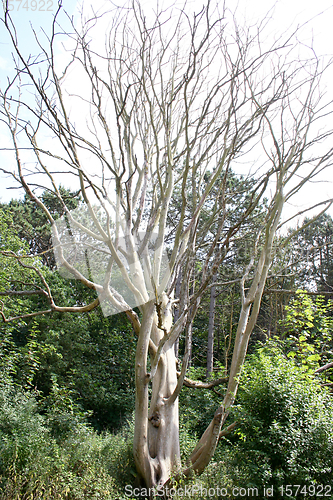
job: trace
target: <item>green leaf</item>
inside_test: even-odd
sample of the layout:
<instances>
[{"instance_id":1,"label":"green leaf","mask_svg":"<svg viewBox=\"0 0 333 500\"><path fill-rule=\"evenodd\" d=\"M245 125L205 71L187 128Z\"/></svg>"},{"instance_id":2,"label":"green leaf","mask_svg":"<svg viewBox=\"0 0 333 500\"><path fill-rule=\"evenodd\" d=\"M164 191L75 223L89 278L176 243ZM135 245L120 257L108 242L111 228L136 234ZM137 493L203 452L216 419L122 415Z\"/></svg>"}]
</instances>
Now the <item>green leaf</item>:
<instances>
[{"instance_id":1,"label":"green leaf","mask_svg":"<svg viewBox=\"0 0 333 500\"><path fill-rule=\"evenodd\" d=\"M308 362L309 361L319 361L320 359L320 355L318 354L313 354L307 357Z\"/></svg>"}]
</instances>

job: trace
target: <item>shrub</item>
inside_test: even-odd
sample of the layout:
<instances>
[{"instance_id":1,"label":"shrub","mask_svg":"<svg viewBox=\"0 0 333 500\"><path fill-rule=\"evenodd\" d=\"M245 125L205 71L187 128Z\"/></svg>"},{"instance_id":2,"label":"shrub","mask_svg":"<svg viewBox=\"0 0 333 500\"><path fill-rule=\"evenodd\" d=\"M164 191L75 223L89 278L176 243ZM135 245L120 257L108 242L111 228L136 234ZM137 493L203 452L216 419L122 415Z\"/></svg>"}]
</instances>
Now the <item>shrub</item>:
<instances>
[{"instance_id":1,"label":"shrub","mask_svg":"<svg viewBox=\"0 0 333 500\"><path fill-rule=\"evenodd\" d=\"M122 498L117 494L121 484L116 481L125 476L128 466L128 441L125 434L119 437L109 434L99 435L82 421L76 427L66 426L61 440L58 427L57 441L53 436L48 424L51 412L44 416L39 414L36 398L27 392L18 389L7 376L0 383L0 500L58 500L107 499Z\"/></svg>"},{"instance_id":2,"label":"shrub","mask_svg":"<svg viewBox=\"0 0 333 500\"><path fill-rule=\"evenodd\" d=\"M302 484L317 483L328 484L333 478L333 406L327 394L314 379L305 374L304 370L296 366L292 360L287 360L278 352L266 347L251 356L244 369L238 399L237 415L239 426L237 432L238 440L232 447L232 458L229 469L235 484L242 486L254 486L261 488L273 485L275 490L284 484Z\"/></svg>"}]
</instances>

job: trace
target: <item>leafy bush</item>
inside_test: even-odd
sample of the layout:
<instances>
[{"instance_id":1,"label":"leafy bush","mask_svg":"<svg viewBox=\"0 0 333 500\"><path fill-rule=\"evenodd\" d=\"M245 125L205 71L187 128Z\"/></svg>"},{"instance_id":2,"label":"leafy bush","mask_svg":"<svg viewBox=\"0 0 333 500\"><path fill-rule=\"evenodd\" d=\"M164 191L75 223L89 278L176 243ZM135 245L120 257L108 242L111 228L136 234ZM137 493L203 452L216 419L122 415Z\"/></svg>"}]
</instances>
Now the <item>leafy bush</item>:
<instances>
[{"instance_id":1,"label":"leafy bush","mask_svg":"<svg viewBox=\"0 0 333 500\"><path fill-rule=\"evenodd\" d=\"M133 481L133 460L129 451L132 443L131 430L127 428L121 434L115 435L108 433L99 435L78 417L75 426L71 420L69 425L65 425L61 436L61 426L57 428L57 440L53 437L52 429L49 425L51 416L52 424L59 418L59 414L52 415L51 408L47 415L39 415L37 400L32 394L17 388L9 378L3 376L0 385L0 500L41 500L52 500L113 499L122 497L124 481ZM75 411L71 418L75 419Z\"/></svg>"},{"instance_id":2,"label":"leafy bush","mask_svg":"<svg viewBox=\"0 0 333 500\"><path fill-rule=\"evenodd\" d=\"M322 296L318 296L314 299L304 291L298 290L295 296L285 308L285 316L279 323L281 340L281 346L290 358L293 358L298 365L301 365L311 373L321 365L325 364L331 360L333 355L333 341L332 337L333 321L332 313L333 307L333 302Z\"/></svg>"},{"instance_id":3,"label":"leafy bush","mask_svg":"<svg viewBox=\"0 0 333 500\"><path fill-rule=\"evenodd\" d=\"M267 346L261 349L249 359L244 368L238 399L237 417L240 423L237 432L238 440L232 447L232 459L229 465L229 471L235 483L241 486L254 486L261 488L273 485L276 491L278 487L287 484L306 484L314 482L328 484L333 478L333 405L328 395L315 380L307 375L304 369L297 367L293 360L286 360L280 352Z\"/></svg>"},{"instance_id":4,"label":"leafy bush","mask_svg":"<svg viewBox=\"0 0 333 500\"><path fill-rule=\"evenodd\" d=\"M98 431L119 429L131 414L134 406L134 364L128 361L134 359L136 346L134 337L130 327L121 315L106 318L100 317L100 311L93 311L88 315L56 314L10 325L0 325L0 364L10 373L17 384L27 389L33 387L37 389L46 409L48 404L54 408L54 398L62 394L70 396L73 403L89 415L88 419ZM64 400L60 404L62 412Z\"/></svg>"}]
</instances>

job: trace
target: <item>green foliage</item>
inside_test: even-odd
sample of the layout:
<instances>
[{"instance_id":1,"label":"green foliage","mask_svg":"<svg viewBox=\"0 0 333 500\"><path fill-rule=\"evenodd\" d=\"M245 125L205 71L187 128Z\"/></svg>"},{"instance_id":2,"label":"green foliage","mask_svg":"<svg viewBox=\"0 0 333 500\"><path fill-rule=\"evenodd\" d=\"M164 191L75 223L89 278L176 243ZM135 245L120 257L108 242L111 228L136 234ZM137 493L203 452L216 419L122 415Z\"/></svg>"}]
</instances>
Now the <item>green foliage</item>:
<instances>
[{"instance_id":1,"label":"green foliage","mask_svg":"<svg viewBox=\"0 0 333 500\"><path fill-rule=\"evenodd\" d=\"M57 425L71 425L65 416L65 412L70 420L74 404L76 414L80 411L89 416L89 420L97 430L120 428L132 413L134 405L134 361L136 343L131 328L122 315L104 318L98 310L87 315L56 314L32 320L28 324L12 325L0 328L0 350L2 357L0 362L13 376L16 383L25 388L35 388L38 392L43 411L47 413L49 408L58 408L59 419Z\"/></svg>"},{"instance_id":2,"label":"green foliage","mask_svg":"<svg viewBox=\"0 0 333 500\"><path fill-rule=\"evenodd\" d=\"M136 474L132 454L133 422L126 424L134 406L134 361L136 343L132 331L122 314L105 318L98 309L86 315L58 314L19 321L0 328L0 485L0 500L25 499L42 499L121 498L126 484L133 484ZM230 417L239 419L237 435L228 437L218 448L214 461L197 481L203 488L228 487L234 485L262 488L267 485L295 484L313 481L324 482L332 478L333 426L332 405L310 375L321 364L332 358L332 304L319 297L314 300L300 291L285 310L286 314L279 327L283 333L278 343L290 359L286 360L272 343L251 357L245 368L239 395L239 405ZM0 210L0 248L21 254L47 247L49 235L38 216L32 221L33 206L26 200L16 205L13 218L6 210ZM181 455L184 463L224 396L208 390L185 388L180 395L180 437ZM93 291L85 289L80 282L65 279L41 262L38 257L23 262L32 263L46 276L57 304L81 305L95 297ZM218 305L222 307L223 315L216 315L216 324L222 333L216 336L222 362L227 364L233 341L233 315L237 317L237 292L219 294ZM41 284L38 275L7 256L1 255L0 289L22 290L27 284L34 290ZM193 367L188 374L189 378L200 380L205 378L205 359L207 315L204 306L193 327ZM10 298L4 299L6 315L41 309L45 301L40 295L15 298L15 308ZM242 254L236 244L238 260L233 255L220 269L220 280L236 275L246 260L246 247ZM19 239L16 234L17 227L28 213L31 227L24 225ZM52 200L45 200L54 215L61 216L61 207L52 207ZM239 245L252 234L252 225ZM225 366L221 367L221 373L215 373L215 377L224 376ZM120 429L115 435L106 430ZM88 423L102 433L98 435Z\"/></svg>"},{"instance_id":3,"label":"green foliage","mask_svg":"<svg viewBox=\"0 0 333 500\"><path fill-rule=\"evenodd\" d=\"M308 484L312 482L327 484L333 479L333 406L327 393L312 379L307 376L303 369L296 366L293 360L287 360L276 347L268 345L250 357L244 368L238 398L239 403L236 414L239 424L237 432L238 439L232 448L232 459L229 463L229 471L235 484L242 486L255 486L259 488L269 485L279 486L289 484Z\"/></svg>"},{"instance_id":4,"label":"green foliage","mask_svg":"<svg viewBox=\"0 0 333 500\"><path fill-rule=\"evenodd\" d=\"M48 273L46 269L43 265L40 257L33 255L27 256L29 253L29 245L27 241L20 239L17 235L13 218L9 211L0 208L0 293L9 292L9 294L1 296L1 305L2 311L6 317L14 317L49 308L49 304L46 300L41 290L44 286L40 274ZM23 321L19 323L19 328L24 328L26 325Z\"/></svg>"},{"instance_id":5,"label":"green foliage","mask_svg":"<svg viewBox=\"0 0 333 500\"><path fill-rule=\"evenodd\" d=\"M126 419L132 413L134 405L134 371L135 341L131 328L122 316L103 318L97 312L81 317L74 317L70 315L59 315L56 329L44 329L41 340L54 348L40 356L41 366L35 377L37 385L49 399L55 375L59 387L65 387L71 394L71 398L85 410L91 413L89 419L99 431L105 428L113 429L121 427Z\"/></svg>"},{"instance_id":6,"label":"green foliage","mask_svg":"<svg viewBox=\"0 0 333 500\"><path fill-rule=\"evenodd\" d=\"M15 277L17 282L24 279L24 275L27 279L31 278L32 273L27 270L25 270L18 264L17 260L10 257L9 253L13 252L19 255L24 255L28 250L28 245L17 236L13 227L13 221L11 216L2 209L0 207L0 260L1 264L0 269L0 290L1 292L5 290L9 287L12 278Z\"/></svg>"},{"instance_id":7,"label":"green foliage","mask_svg":"<svg viewBox=\"0 0 333 500\"><path fill-rule=\"evenodd\" d=\"M181 456L181 460L183 464L184 464L193 450L197 444L198 439L197 434L193 431L193 427L195 427L195 421L190 418L188 414L184 413L183 408L181 408L179 423L180 428L179 433L179 439Z\"/></svg>"},{"instance_id":8,"label":"green foliage","mask_svg":"<svg viewBox=\"0 0 333 500\"><path fill-rule=\"evenodd\" d=\"M76 403L72 393L65 386L59 387L56 376L52 374L52 385L50 393L46 398L41 401L40 405L42 412L45 416L48 427L56 441L61 443L67 439L70 435L79 431L85 424L85 418L89 414L83 412L78 404Z\"/></svg>"},{"instance_id":9,"label":"green foliage","mask_svg":"<svg viewBox=\"0 0 333 500\"><path fill-rule=\"evenodd\" d=\"M76 443L72 440L67 443L67 447L59 447L48 429L46 419L38 413L36 400L33 396L19 390L7 382L6 386L1 383L0 390L0 432L1 440L0 461L1 491L0 496L1 500L5 500L17 498L24 499L71 499L96 498L101 495L105 498L112 498L112 493L114 489L114 482L102 462L91 456L99 451L92 444L91 432L86 428L76 430ZM90 455L86 455L89 446Z\"/></svg>"},{"instance_id":10,"label":"green foliage","mask_svg":"<svg viewBox=\"0 0 333 500\"><path fill-rule=\"evenodd\" d=\"M8 204L0 204L1 209L5 214L11 218L11 230L16 236L28 249L27 253L33 255L42 254L42 262L52 268L56 267L53 252L49 250L52 248L50 224L45 213L35 202L30 199L26 194L23 200L12 199ZM54 193L45 190L41 196L41 200L54 218L55 220L64 214L64 207ZM78 206L80 199L79 193L72 192L60 186L59 190L60 194L68 209L74 209Z\"/></svg>"},{"instance_id":11,"label":"green foliage","mask_svg":"<svg viewBox=\"0 0 333 500\"><path fill-rule=\"evenodd\" d=\"M309 224L310 219L305 218L299 232L290 240L289 251L292 256L291 261L292 270L295 274L296 283L300 287L311 287L312 290L314 284L317 291L332 291L333 283L332 247L333 239L333 222L332 218L329 214L325 213Z\"/></svg>"},{"instance_id":12,"label":"green foliage","mask_svg":"<svg viewBox=\"0 0 333 500\"><path fill-rule=\"evenodd\" d=\"M201 435L209 424L216 409L221 401L222 397L213 392L211 389L196 389L183 387L179 397L180 413L182 416L182 423L189 433L199 436ZM195 380L204 380L205 376L205 368L196 368L192 367L188 372L188 378Z\"/></svg>"},{"instance_id":13,"label":"green foliage","mask_svg":"<svg viewBox=\"0 0 333 500\"><path fill-rule=\"evenodd\" d=\"M131 328L123 314L104 318L100 309L87 314L76 315L53 313L49 315L23 319L0 326L0 349L2 356L1 363L13 376L16 383L27 389L34 387L43 403L43 412L54 407L54 397L68 398L75 405L79 405L85 414L89 412L90 420L97 429L119 428L134 408L134 371L135 341ZM39 252L48 247L50 232L43 232L47 225L45 214L26 197L20 201L14 200L0 209L0 250L21 255ZM17 260L2 253L0 271L0 292L9 291L16 294L2 297L4 316L16 316L32 312L49 309L50 305L41 293L18 295L24 291L39 291L46 286L34 269L23 267ZM33 255L29 258L21 258L24 265L33 265L44 276L51 289L56 305L74 306L87 304L96 298L96 293L78 281L65 279L57 272L44 265L40 258ZM62 215L63 209L58 200L48 193L43 192L43 201L56 219ZM74 209L78 202L78 196L61 189L62 196Z\"/></svg>"},{"instance_id":14,"label":"green foliage","mask_svg":"<svg viewBox=\"0 0 333 500\"><path fill-rule=\"evenodd\" d=\"M280 323L281 333L284 349L287 353L288 357L292 358L300 365L304 367L309 373L313 373L319 366L328 362L333 357L333 339L332 335L333 327L333 323L332 310L333 306L332 301L326 301L323 296L318 296L313 300L310 295L298 290L294 299L285 308L285 317Z\"/></svg>"},{"instance_id":15,"label":"green foliage","mask_svg":"<svg viewBox=\"0 0 333 500\"><path fill-rule=\"evenodd\" d=\"M133 438L133 424L125 425L121 433L116 434L104 433L99 435L88 426L81 415L73 409L70 417L68 402L58 395L53 408L49 408L46 415L41 415L38 411L38 402L34 394L20 389L9 378L2 373L0 385L0 500L29 499L61 500L102 499L106 500L123 497L124 485L134 481L134 465L131 451ZM59 420L61 409L65 410L62 414L63 421L67 420L67 426L57 426L55 433L54 421Z\"/></svg>"}]
</instances>

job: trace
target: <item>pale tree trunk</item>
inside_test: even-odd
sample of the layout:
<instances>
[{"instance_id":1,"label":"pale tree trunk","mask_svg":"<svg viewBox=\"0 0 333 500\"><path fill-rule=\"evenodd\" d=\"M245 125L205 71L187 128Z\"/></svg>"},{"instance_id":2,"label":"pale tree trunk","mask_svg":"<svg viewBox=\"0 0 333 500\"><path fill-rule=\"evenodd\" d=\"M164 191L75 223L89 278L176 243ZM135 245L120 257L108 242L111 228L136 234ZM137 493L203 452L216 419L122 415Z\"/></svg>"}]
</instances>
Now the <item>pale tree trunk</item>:
<instances>
[{"instance_id":1,"label":"pale tree trunk","mask_svg":"<svg viewBox=\"0 0 333 500\"><path fill-rule=\"evenodd\" d=\"M144 306L142 322L137 346L136 363L136 410L134 444L134 455L138 472L144 480L148 488L160 486L167 482L172 471L179 469L180 463L179 430L178 398L170 399L177 385L176 357L173 346L166 348L159 361L152 379L152 394L149 402L148 390L150 379L144 360L150 347L152 360L156 353L154 348L162 339L165 333L160 327L168 329L171 325L172 317L170 309L166 309L167 298L164 294L165 301L161 305L161 315L163 319L163 325L159 325L159 320L155 310L155 304L151 302Z\"/></svg>"},{"instance_id":2,"label":"pale tree trunk","mask_svg":"<svg viewBox=\"0 0 333 500\"><path fill-rule=\"evenodd\" d=\"M253 265L253 260L249 264L243 276L241 285L242 295L242 305L238 325L230 370L227 390L222 404L216 411L214 417L196 446L190 457L190 466L183 473L188 476L193 469L198 473L202 473L212 458L219 440L221 429L228 416L230 407L232 406L235 400L239 384L241 371L244 363L249 340L258 316L263 292L271 262L272 247L274 238L284 204L282 185L276 195L270 217L268 217L265 234L265 240L254 275L250 288L245 295L245 281Z\"/></svg>"}]
</instances>

